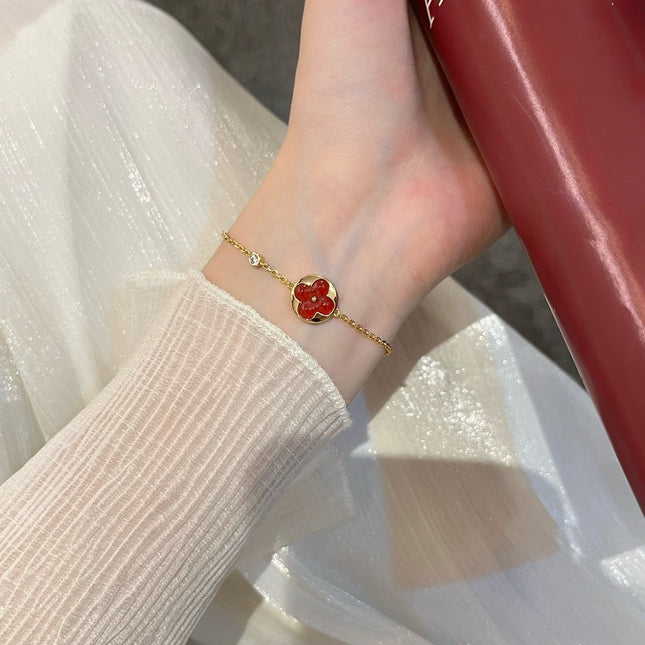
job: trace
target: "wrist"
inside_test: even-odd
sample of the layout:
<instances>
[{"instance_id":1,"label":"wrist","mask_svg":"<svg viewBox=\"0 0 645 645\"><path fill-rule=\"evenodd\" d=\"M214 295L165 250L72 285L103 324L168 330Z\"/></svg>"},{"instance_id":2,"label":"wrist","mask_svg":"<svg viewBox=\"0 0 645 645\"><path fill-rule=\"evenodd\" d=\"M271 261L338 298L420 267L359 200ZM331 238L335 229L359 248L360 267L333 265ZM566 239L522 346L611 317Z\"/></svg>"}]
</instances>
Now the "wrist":
<instances>
[{"instance_id":1,"label":"wrist","mask_svg":"<svg viewBox=\"0 0 645 645\"><path fill-rule=\"evenodd\" d=\"M368 214L376 199L374 195L362 199L358 192L337 201L338 193L324 191L313 174L301 180L297 176L301 170L281 151L271 171L253 198L228 231L232 237L249 250L258 252L274 268L294 283L307 274L320 274L332 282L338 293L338 309L377 336L390 342L416 302L410 301L404 290L393 288L397 280L395 259L379 251L362 224L362 209ZM203 270L207 279L226 290L239 300L251 306L262 316L280 328L312 355L327 372L347 402L351 401L373 369L385 355L383 347L338 318L332 318L319 325L307 324L298 318L292 308L289 288L262 268L250 266L247 255L223 240Z\"/></svg>"}]
</instances>

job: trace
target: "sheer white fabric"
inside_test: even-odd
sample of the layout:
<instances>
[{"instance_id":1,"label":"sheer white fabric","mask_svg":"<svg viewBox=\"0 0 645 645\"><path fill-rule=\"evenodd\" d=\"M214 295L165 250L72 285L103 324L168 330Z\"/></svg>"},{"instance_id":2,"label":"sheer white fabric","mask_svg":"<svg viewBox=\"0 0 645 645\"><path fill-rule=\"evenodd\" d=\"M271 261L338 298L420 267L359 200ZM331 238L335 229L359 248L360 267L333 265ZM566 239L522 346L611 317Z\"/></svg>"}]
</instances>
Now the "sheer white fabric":
<instances>
[{"instance_id":1,"label":"sheer white fabric","mask_svg":"<svg viewBox=\"0 0 645 645\"><path fill-rule=\"evenodd\" d=\"M188 625L206 608L191 637L201 644L426 643L634 645L645 630L645 524L590 401L584 391L489 310L449 279L422 302L393 341L394 354L384 359L350 407L352 426L319 451L256 529L231 575L207 609L202 588L181 618L165 606L170 625L155 624L143 595L135 616L142 630L130 643L184 642ZM218 243L218 232L229 227L264 175L284 135L284 126L227 76L202 47L170 17L148 5L126 0L2 0L0 16L0 245L3 271L0 277L0 465L1 497L26 490L44 456L21 468L44 445L51 455L59 432L80 412L99 408L119 367L136 358L142 339L157 330L160 311L191 283ZM186 541L158 544L160 561L175 547L188 566L217 568L217 552L205 563L188 555L196 516L206 511L207 498L194 497L196 515L174 515L186 525ZM33 643L28 631L48 608L32 598L22 600L23 643ZM72 632L62 632L58 642L109 642L108 633ZM44 559L67 555L50 550L46 535L35 533L28 540ZM6 584L20 596L20 577L15 568L0 594L0 613L7 608ZM130 591L124 587L101 609L115 617ZM116 562L88 580L98 590L119 569ZM94 512L81 497L68 502L77 519ZM32 503L46 506L55 489L42 485ZM257 351L270 337L249 333L248 352ZM251 526L263 511L261 503L243 513ZM73 620L92 625L92 612L88 606ZM124 471L123 487L136 490L137 477ZM242 450L243 440L229 436L230 451ZM207 413L226 420L224 409L214 405ZM158 450L139 456L154 463ZM69 473L87 465L72 460ZM87 464L98 447L87 445ZM55 582L42 578L43 590Z\"/></svg>"}]
</instances>

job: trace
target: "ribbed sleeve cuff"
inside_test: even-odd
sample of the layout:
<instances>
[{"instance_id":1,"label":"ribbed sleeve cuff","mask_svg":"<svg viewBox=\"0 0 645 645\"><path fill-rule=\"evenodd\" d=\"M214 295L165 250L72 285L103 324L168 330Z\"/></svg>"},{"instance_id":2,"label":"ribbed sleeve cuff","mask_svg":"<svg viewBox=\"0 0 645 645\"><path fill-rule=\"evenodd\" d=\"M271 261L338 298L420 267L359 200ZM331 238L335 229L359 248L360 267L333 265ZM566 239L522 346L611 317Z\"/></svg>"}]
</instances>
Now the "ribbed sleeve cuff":
<instances>
[{"instance_id":1,"label":"ribbed sleeve cuff","mask_svg":"<svg viewBox=\"0 0 645 645\"><path fill-rule=\"evenodd\" d=\"M324 369L288 335L224 290L209 282L200 271L190 271L144 342L99 396L19 471L0 487L0 641L15 643L183 643L210 602L257 522L322 443L352 424L344 400Z\"/></svg>"}]
</instances>

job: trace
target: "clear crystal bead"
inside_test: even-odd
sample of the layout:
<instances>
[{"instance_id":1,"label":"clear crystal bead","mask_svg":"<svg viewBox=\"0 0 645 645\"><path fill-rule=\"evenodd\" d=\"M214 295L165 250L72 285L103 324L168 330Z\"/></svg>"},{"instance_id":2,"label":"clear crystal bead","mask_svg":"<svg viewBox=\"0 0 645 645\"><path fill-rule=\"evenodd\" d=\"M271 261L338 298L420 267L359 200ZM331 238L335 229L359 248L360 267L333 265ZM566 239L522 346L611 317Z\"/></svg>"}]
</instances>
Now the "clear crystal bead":
<instances>
[{"instance_id":1,"label":"clear crystal bead","mask_svg":"<svg viewBox=\"0 0 645 645\"><path fill-rule=\"evenodd\" d=\"M258 266L261 260L260 256L258 253L254 252L250 255L249 259L249 263L253 266Z\"/></svg>"}]
</instances>

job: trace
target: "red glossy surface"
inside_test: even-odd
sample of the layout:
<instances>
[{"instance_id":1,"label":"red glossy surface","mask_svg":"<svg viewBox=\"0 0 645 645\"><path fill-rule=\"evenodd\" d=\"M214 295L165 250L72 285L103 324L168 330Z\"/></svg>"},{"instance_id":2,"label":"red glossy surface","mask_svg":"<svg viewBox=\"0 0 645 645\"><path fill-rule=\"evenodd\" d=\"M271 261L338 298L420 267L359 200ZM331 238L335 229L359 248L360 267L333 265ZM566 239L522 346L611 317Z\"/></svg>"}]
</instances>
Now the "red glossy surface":
<instances>
[{"instance_id":1,"label":"red glossy surface","mask_svg":"<svg viewBox=\"0 0 645 645\"><path fill-rule=\"evenodd\" d=\"M294 289L294 295L300 302L298 309L299 314L304 318L311 320L319 313L325 316L329 316L335 310L335 304L333 300L327 296L329 289L329 284L325 279L319 278L310 285L303 283L298 283Z\"/></svg>"},{"instance_id":2,"label":"red glossy surface","mask_svg":"<svg viewBox=\"0 0 645 645\"><path fill-rule=\"evenodd\" d=\"M413 0L412 4L432 44L515 227L527 251L552 310L588 390L593 399L641 508L645 510L645 4L640 0L565 2L561 0L441 0Z\"/></svg>"}]
</instances>

